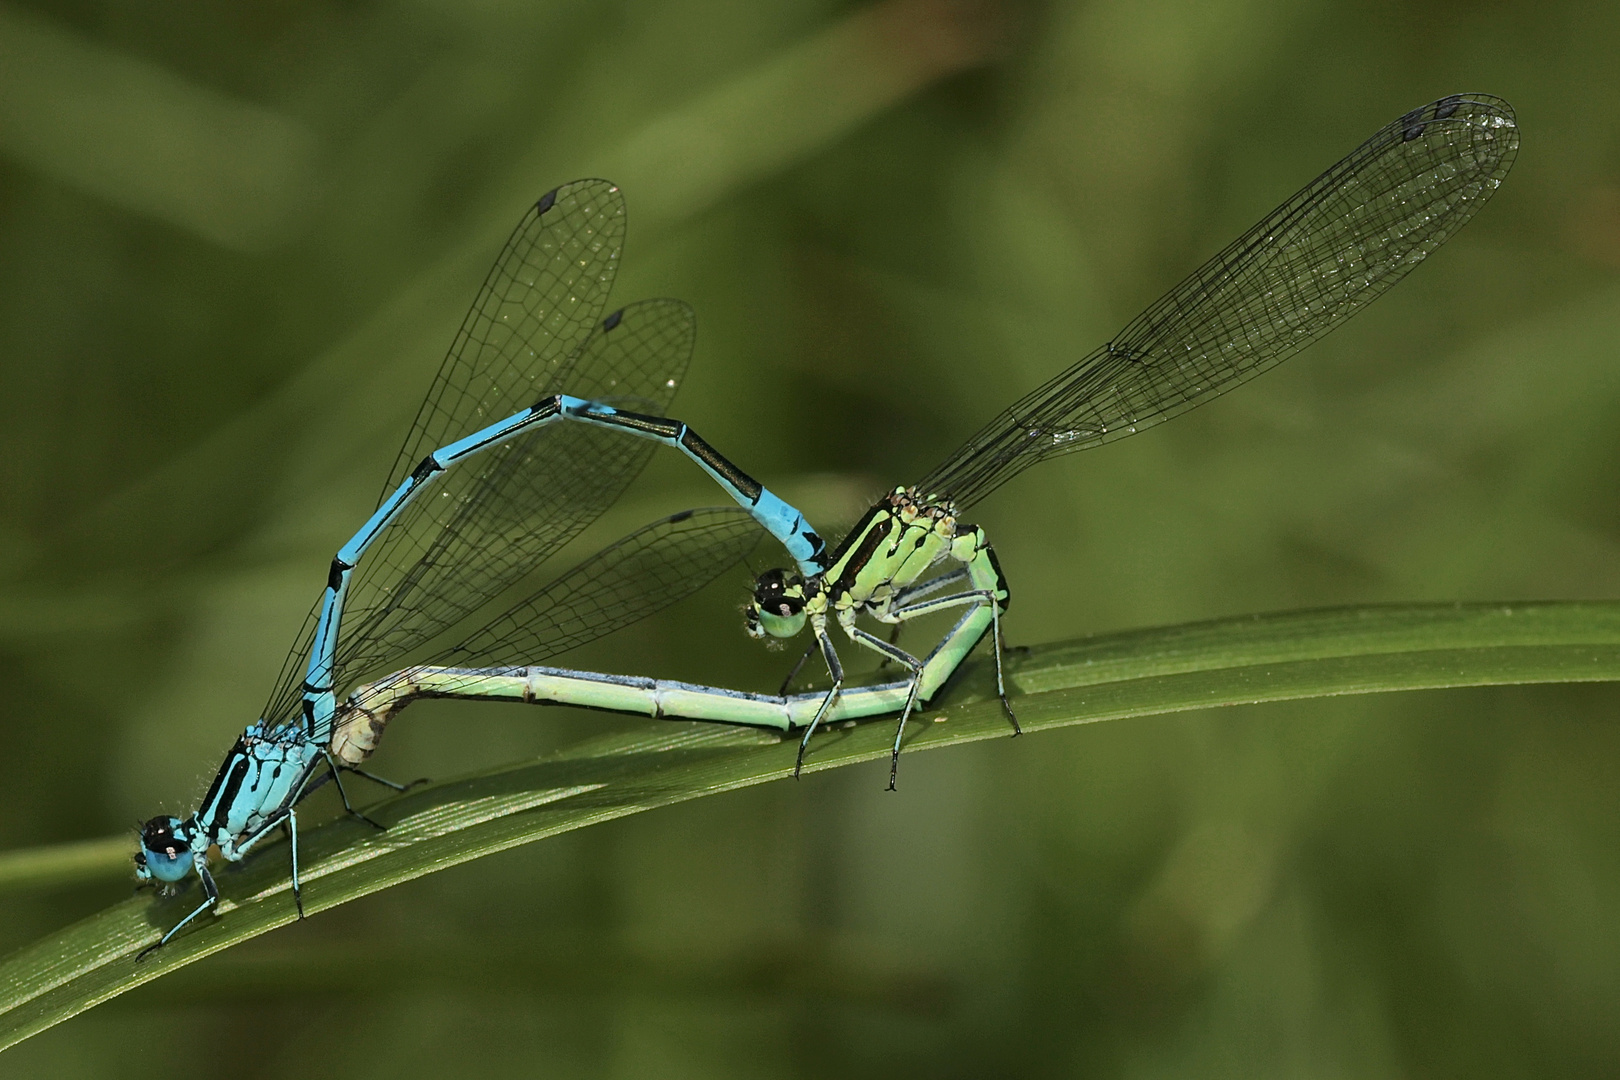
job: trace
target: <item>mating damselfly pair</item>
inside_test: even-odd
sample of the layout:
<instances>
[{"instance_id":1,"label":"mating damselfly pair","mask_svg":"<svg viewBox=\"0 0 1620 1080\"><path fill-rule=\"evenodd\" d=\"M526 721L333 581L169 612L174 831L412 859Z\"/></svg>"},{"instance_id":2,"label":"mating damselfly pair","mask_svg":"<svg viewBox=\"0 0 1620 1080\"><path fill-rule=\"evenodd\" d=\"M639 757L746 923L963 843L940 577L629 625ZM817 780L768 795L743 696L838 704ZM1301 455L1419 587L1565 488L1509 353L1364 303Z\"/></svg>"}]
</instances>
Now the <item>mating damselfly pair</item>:
<instances>
[{"instance_id":1,"label":"mating damselfly pair","mask_svg":"<svg viewBox=\"0 0 1620 1080\"><path fill-rule=\"evenodd\" d=\"M800 514L678 421L664 418L694 346L694 315L683 302L651 299L603 315L624 236L624 199L612 184L588 179L543 196L512 234L468 314L391 470L374 513L333 559L326 586L259 720L238 739L194 814L155 817L142 827L136 877L169 885L197 876L202 902L140 955L159 947L219 901L208 851L236 862L278 828L289 836L292 890L301 915L297 804L330 779L353 814L340 774L360 771L393 714L423 696L571 705L802 733L796 773L818 728L832 721L899 713L889 772L892 789L906 722L917 703L930 701L987 633L992 637L999 695L1016 732L1001 670L1002 622L1010 592L986 536L958 514L1034 462L1122 438L1200 404L1274 365L1359 310L1447 240L1492 195L1513 162L1519 139L1511 107L1490 95L1453 95L1399 117L1293 196L1095 350L1006 409L915 485L894 488L831 549ZM795 567L759 574L746 618L751 637L789 638L808 628L831 678L825 691L776 695L539 666L543 661L663 609L740 565L764 532L781 544ZM480 616L485 599L515 586L600 516L640 472L658 443L681 450L737 505L682 512L634 532L491 619ZM917 656L859 625L862 615L893 627L922 615L951 611L961 615L932 651ZM900 666L904 679L847 688L832 626L853 642Z\"/></svg>"}]
</instances>

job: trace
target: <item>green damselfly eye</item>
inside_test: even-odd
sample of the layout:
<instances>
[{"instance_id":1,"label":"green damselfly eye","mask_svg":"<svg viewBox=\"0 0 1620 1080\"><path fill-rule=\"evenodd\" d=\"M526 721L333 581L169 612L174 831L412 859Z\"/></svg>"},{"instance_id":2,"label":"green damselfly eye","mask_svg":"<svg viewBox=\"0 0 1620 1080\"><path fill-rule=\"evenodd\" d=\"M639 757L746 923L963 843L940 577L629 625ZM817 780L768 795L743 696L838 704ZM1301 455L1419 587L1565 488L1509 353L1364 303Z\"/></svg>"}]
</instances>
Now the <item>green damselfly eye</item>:
<instances>
[{"instance_id":1,"label":"green damselfly eye","mask_svg":"<svg viewBox=\"0 0 1620 1080\"><path fill-rule=\"evenodd\" d=\"M785 571L774 569L761 574L756 582L753 600L747 612L747 628L750 636L757 638L765 637L782 638L792 637L802 629L806 621L804 588L802 582L787 579Z\"/></svg>"}]
</instances>

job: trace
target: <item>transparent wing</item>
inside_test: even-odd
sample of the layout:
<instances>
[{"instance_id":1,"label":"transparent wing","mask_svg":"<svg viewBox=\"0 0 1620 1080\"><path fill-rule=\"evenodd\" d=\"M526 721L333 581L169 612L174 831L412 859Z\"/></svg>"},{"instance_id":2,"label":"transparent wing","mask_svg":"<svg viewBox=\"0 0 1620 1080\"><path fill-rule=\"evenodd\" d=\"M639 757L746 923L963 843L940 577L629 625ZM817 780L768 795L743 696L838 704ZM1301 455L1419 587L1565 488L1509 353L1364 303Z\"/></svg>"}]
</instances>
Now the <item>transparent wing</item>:
<instances>
[{"instance_id":1,"label":"transparent wing","mask_svg":"<svg viewBox=\"0 0 1620 1080\"><path fill-rule=\"evenodd\" d=\"M1507 102L1484 94L1442 98L1389 124L1258 223L1127 325L1114 339L1006 409L917 485L926 497L970 505L1034 462L1122 438L1197 406L1268 369L1341 323L1400 279L1465 224L1492 195L1512 164L1520 141L1513 112Z\"/></svg>"},{"instance_id":2,"label":"transparent wing","mask_svg":"<svg viewBox=\"0 0 1620 1080\"><path fill-rule=\"evenodd\" d=\"M697 591L741 563L765 535L753 518L739 507L687 510L642 528L593 556L503 613L460 644L436 656L432 663L456 666L534 665L651 615Z\"/></svg>"},{"instance_id":3,"label":"transparent wing","mask_svg":"<svg viewBox=\"0 0 1620 1080\"><path fill-rule=\"evenodd\" d=\"M538 664L656 613L703 588L744 561L766 534L747 512L735 507L689 510L648 525L588 559L502 613L460 643L433 656L427 663L444 666L506 668ZM371 685L385 689L392 680L384 677Z\"/></svg>"},{"instance_id":4,"label":"transparent wing","mask_svg":"<svg viewBox=\"0 0 1620 1080\"><path fill-rule=\"evenodd\" d=\"M514 229L465 318L388 475L378 499L378 506L427 454L529 405L546 392L560 391L577 359L578 346L601 320L620 259L627 219L622 192L608 181L593 179L568 183L542 196Z\"/></svg>"},{"instance_id":5,"label":"transparent wing","mask_svg":"<svg viewBox=\"0 0 1620 1080\"><path fill-rule=\"evenodd\" d=\"M389 669L543 563L612 504L645 465L656 445L613 432L558 422L535 430L453 467L402 512L366 553L353 575L336 653L338 689ZM565 361L540 372L514 412L547 393L560 392L611 401L654 413L666 411L689 361L695 338L695 318L689 306L670 299L636 303L604 319ZM313 621L294 646L264 716L282 722L297 714ZM469 432L437 432L430 436L451 442Z\"/></svg>"}]
</instances>

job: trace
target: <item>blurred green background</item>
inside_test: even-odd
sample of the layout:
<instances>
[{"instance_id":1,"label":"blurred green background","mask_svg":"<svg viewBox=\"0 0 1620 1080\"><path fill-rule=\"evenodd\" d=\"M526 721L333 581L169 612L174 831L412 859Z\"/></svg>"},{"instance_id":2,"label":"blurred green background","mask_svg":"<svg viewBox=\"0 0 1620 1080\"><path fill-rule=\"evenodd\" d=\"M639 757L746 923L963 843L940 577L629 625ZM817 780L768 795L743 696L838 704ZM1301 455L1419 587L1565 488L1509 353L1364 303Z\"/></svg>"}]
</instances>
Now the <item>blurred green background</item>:
<instances>
[{"instance_id":1,"label":"blurred green background","mask_svg":"<svg viewBox=\"0 0 1620 1080\"><path fill-rule=\"evenodd\" d=\"M627 190L631 230L615 299L679 295L699 310L699 355L673 412L830 528L887 486L916 478L1005 403L1100 342L1200 261L1390 118L1451 91L1492 91L1515 105L1524 134L1518 166L1480 217L1385 300L1284 368L1172 426L1025 474L976 510L1014 586L1013 643L1271 609L1402 600L1612 597L1620 593L1620 5L1518 0L1490 4L1226 0L751 2L745 0L7 3L0 10L0 607L7 703L0 800L8 848L112 835L159 811L188 812L239 729L254 717L336 548L368 510L404 428L505 233L539 192L580 175L608 175ZM1431 693L1235 709L1105 725L907 758L894 796L878 764L711 798L487 858L327 913L166 977L16 1048L0 1064L5 1076L553 1076L1615 1076L1620 1055L1620 691L1575 687ZM789 659L746 642L737 623L748 575L742 570L703 596L567 659L578 666L771 688ZM513 760L633 719L431 703L391 730L378 771L439 777ZM127 877L0 897L0 947L10 949L127 895ZM659 459L606 523L611 532L714 497L682 462Z\"/></svg>"}]
</instances>

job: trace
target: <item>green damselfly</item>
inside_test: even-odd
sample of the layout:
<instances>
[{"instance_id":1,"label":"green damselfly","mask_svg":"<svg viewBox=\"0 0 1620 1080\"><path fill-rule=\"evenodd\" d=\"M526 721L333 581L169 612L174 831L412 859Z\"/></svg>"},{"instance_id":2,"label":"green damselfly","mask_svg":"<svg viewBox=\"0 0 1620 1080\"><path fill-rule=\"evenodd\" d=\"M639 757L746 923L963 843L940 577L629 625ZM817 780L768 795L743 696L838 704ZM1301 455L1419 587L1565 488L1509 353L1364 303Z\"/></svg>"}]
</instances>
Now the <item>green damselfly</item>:
<instances>
[{"instance_id":1,"label":"green damselfly","mask_svg":"<svg viewBox=\"0 0 1620 1080\"><path fill-rule=\"evenodd\" d=\"M1518 150L1518 130L1510 105L1487 94L1448 95L1391 122L1223 249L1104 344L1008 407L917 484L895 488L876 503L835 548L828 549L799 513L768 496L768 514L748 492L764 490L717 455L707 469L785 545L797 568L760 574L747 618L751 636L788 638L809 626L833 683L825 692L795 695L766 696L611 676L586 686L575 671L515 666L499 673L467 666L413 668L356 692L348 733L357 751L370 749L390 715L419 696L486 697L573 704L803 732L795 772L802 766L813 733L829 721L900 708L888 781L893 788L905 724L915 706L933 697L987 632L993 636L998 692L1016 732L1001 665L1001 616L1009 600L1008 586L982 529L963 523L959 513L1034 463L1129 436L1203 403L1268 369L1338 325L1399 280L1465 224L1500 186ZM862 615L893 625L955 607L964 611L954 627L924 656L914 655L857 625ZM846 689L843 666L829 631L835 622L849 639L907 671L904 683ZM675 443L682 425L642 417L644 430ZM544 647L544 640L514 637L513 658ZM572 581L554 591L551 604L584 584ZM486 637L469 654L484 655L496 644ZM942 561L956 568L928 578Z\"/></svg>"}]
</instances>

